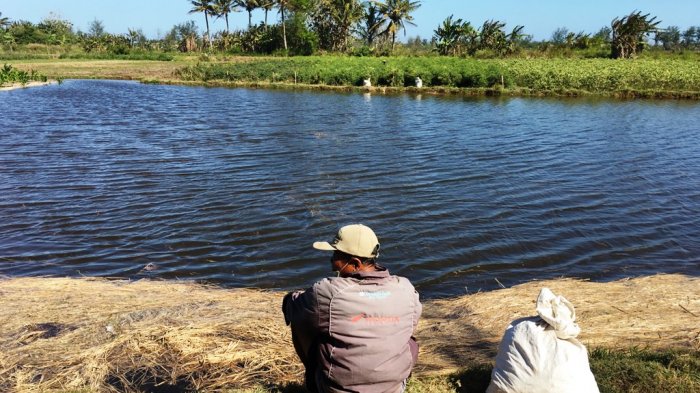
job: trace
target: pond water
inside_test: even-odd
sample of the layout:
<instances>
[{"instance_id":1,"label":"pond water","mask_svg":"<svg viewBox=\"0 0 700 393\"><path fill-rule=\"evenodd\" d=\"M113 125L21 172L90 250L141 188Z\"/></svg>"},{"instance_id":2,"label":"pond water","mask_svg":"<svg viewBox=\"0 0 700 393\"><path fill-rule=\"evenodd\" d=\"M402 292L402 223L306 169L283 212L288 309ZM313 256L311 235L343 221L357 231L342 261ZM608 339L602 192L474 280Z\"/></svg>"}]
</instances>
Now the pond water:
<instances>
[{"instance_id":1,"label":"pond water","mask_svg":"<svg viewBox=\"0 0 700 393\"><path fill-rule=\"evenodd\" d=\"M201 280L234 287L301 288L330 273L329 255L311 248L312 241L331 239L340 225L359 222L372 226L382 242L381 262L393 272L410 278L424 297L449 296L553 277L577 277L604 280L662 272L700 275L700 104L694 102L521 99L473 99L412 95L351 94L145 85L133 82L69 80L60 85L0 93L0 274L11 276L91 276Z\"/></svg>"}]
</instances>

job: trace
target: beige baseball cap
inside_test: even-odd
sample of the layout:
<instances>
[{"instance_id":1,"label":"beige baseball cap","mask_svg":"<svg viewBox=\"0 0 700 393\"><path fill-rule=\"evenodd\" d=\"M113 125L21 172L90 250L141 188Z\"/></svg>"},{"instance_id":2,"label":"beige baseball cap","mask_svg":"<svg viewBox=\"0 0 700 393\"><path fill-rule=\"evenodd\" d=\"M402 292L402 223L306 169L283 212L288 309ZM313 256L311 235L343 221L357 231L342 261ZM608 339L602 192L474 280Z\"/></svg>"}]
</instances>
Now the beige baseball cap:
<instances>
[{"instance_id":1,"label":"beige baseball cap","mask_svg":"<svg viewBox=\"0 0 700 393\"><path fill-rule=\"evenodd\" d=\"M318 250L333 251L337 250L355 256L365 258L374 258L378 256L379 248L379 241L373 230L366 226L361 224L353 224L341 227L336 236L332 242L314 242L313 247Z\"/></svg>"}]
</instances>

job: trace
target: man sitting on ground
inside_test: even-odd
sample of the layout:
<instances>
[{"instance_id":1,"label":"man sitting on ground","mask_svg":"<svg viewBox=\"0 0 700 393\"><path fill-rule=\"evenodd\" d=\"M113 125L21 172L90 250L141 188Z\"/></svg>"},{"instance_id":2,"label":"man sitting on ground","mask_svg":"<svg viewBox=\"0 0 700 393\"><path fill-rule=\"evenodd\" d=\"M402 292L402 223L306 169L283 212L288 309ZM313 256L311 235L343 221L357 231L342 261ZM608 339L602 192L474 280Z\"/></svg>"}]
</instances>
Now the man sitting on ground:
<instances>
[{"instance_id":1,"label":"man sitting on ground","mask_svg":"<svg viewBox=\"0 0 700 393\"><path fill-rule=\"evenodd\" d=\"M286 323L291 326L294 347L306 369L305 383L311 392L402 392L418 356L418 346L413 335L422 310L418 295L408 279L390 274L386 268L376 263L379 252L379 242L374 232L367 226L356 224L342 227L332 242L314 242L313 247L320 250L332 251L331 266L338 276L321 280L305 291L292 292L286 295L283 302L283 310Z\"/></svg>"}]
</instances>

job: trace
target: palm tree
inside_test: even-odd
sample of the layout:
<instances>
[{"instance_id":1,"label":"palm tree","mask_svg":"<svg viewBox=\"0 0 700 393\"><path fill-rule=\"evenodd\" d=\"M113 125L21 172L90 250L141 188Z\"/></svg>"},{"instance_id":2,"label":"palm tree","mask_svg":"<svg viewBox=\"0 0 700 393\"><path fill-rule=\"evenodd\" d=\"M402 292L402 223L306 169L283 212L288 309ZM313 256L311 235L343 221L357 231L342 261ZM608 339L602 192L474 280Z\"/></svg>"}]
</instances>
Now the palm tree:
<instances>
[{"instance_id":1,"label":"palm tree","mask_svg":"<svg viewBox=\"0 0 700 393\"><path fill-rule=\"evenodd\" d=\"M129 40L129 45L133 48L137 46L143 46L143 45L146 41L146 39L141 29L133 29L129 28L128 31L127 36Z\"/></svg>"},{"instance_id":2,"label":"palm tree","mask_svg":"<svg viewBox=\"0 0 700 393\"><path fill-rule=\"evenodd\" d=\"M274 1L272 0L263 0L264 2L260 7L264 9L265 16L264 17L264 25L267 26L268 24L268 12L271 11L274 5Z\"/></svg>"},{"instance_id":3,"label":"palm tree","mask_svg":"<svg viewBox=\"0 0 700 393\"><path fill-rule=\"evenodd\" d=\"M2 12L0 12L0 28L4 28L10 26L11 23L10 22L9 18L5 17L2 17Z\"/></svg>"},{"instance_id":4,"label":"palm tree","mask_svg":"<svg viewBox=\"0 0 700 393\"><path fill-rule=\"evenodd\" d=\"M248 12L249 18L249 22L248 24L249 30L252 26L252 11L261 6L261 0L236 0L236 5L246 9L245 10Z\"/></svg>"},{"instance_id":5,"label":"palm tree","mask_svg":"<svg viewBox=\"0 0 700 393\"><path fill-rule=\"evenodd\" d=\"M358 30L360 35L366 42L368 46L372 46L380 31L382 25L385 21L382 17L376 4L372 2L365 3L366 7L363 17L361 21L362 23Z\"/></svg>"},{"instance_id":6,"label":"palm tree","mask_svg":"<svg viewBox=\"0 0 700 393\"><path fill-rule=\"evenodd\" d=\"M686 48L690 48L693 47L696 42L695 38L696 36L700 38L700 28L693 26L692 26L683 32L682 37L682 43Z\"/></svg>"},{"instance_id":7,"label":"palm tree","mask_svg":"<svg viewBox=\"0 0 700 393\"><path fill-rule=\"evenodd\" d=\"M210 37L210 32L208 18L209 15L214 15L214 10L213 6L211 2L213 0L190 0L193 7L189 12L190 14L195 13L202 12L204 13L207 31L206 32L207 40L211 50L212 48L212 43Z\"/></svg>"},{"instance_id":8,"label":"palm tree","mask_svg":"<svg viewBox=\"0 0 700 393\"><path fill-rule=\"evenodd\" d=\"M405 24L416 25L412 22L413 17L409 14L421 6L420 1L400 0L388 0L385 2L375 2L379 8L379 11L387 22L387 26L385 30L382 34L390 34L392 39L392 52L394 48L395 42L396 32L403 28L405 36L406 33Z\"/></svg>"},{"instance_id":9,"label":"palm tree","mask_svg":"<svg viewBox=\"0 0 700 393\"><path fill-rule=\"evenodd\" d=\"M283 35L283 42L285 51L289 50L288 49L286 33L286 17L285 12L289 10L292 5L292 0L275 0L281 16L281 20Z\"/></svg>"},{"instance_id":10,"label":"palm tree","mask_svg":"<svg viewBox=\"0 0 700 393\"><path fill-rule=\"evenodd\" d=\"M236 4L235 0L214 0L213 7L214 14L219 18L223 16L225 18L226 26L226 32L229 33L229 20L228 15L235 11Z\"/></svg>"}]
</instances>

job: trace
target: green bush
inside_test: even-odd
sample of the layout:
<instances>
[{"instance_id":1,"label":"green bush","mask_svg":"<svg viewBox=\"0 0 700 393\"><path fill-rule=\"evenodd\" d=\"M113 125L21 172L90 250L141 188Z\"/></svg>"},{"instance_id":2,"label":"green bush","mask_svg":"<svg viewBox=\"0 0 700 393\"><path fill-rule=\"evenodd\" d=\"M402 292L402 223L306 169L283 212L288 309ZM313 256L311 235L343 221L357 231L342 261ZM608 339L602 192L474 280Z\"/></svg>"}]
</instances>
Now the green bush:
<instances>
[{"instance_id":1,"label":"green bush","mask_svg":"<svg viewBox=\"0 0 700 393\"><path fill-rule=\"evenodd\" d=\"M0 85L19 83L23 85L28 83L31 81L38 81L45 82L47 81L47 77L32 70L28 72L17 69L8 64L4 64L4 65L0 70Z\"/></svg>"}]
</instances>

